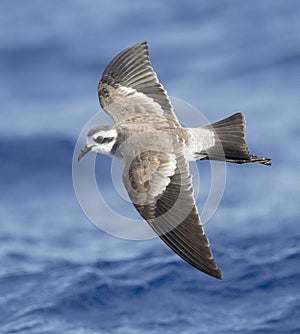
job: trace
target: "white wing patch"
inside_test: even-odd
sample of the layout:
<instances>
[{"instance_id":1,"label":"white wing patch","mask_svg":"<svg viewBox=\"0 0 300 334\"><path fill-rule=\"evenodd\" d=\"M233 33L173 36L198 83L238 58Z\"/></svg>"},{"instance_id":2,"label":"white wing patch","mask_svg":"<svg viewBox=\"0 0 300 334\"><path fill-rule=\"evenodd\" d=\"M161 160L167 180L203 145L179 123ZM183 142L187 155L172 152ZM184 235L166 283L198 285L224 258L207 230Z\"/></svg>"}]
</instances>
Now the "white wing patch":
<instances>
[{"instance_id":1,"label":"white wing patch","mask_svg":"<svg viewBox=\"0 0 300 334\"><path fill-rule=\"evenodd\" d=\"M132 88L122 86L124 87L121 87L117 88L117 92L122 96L127 99L127 104L132 104L133 107L137 108L144 109L143 111L147 114L156 114L160 116L161 116L165 113L164 112L159 103L155 102L152 98Z\"/></svg>"},{"instance_id":2,"label":"white wing patch","mask_svg":"<svg viewBox=\"0 0 300 334\"><path fill-rule=\"evenodd\" d=\"M100 97L104 110L114 119L115 123L123 122L133 117L141 115L154 115L162 117L166 116L160 104L150 97L143 93L139 92L135 89L128 87L123 86L121 87L115 88L107 86L106 88L109 93L110 98L106 98Z\"/></svg>"}]
</instances>

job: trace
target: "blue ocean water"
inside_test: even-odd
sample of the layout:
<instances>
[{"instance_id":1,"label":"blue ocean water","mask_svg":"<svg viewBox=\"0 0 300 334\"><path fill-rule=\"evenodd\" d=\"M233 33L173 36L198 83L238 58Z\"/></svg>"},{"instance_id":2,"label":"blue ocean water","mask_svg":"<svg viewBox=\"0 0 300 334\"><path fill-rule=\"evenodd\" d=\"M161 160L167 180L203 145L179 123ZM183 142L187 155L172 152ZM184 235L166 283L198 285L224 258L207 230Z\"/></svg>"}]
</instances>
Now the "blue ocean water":
<instances>
[{"instance_id":1,"label":"blue ocean water","mask_svg":"<svg viewBox=\"0 0 300 334\"><path fill-rule=\"evenodd\" d=\"M0 170L0 218L0 333L270 333L300 333L300 282L300 236L299 225L300 177L300 111L300 4L297 0L277 1L227 1L149 2L132 0L119 2L83 0L49 1L4 1L0 2ZM77 202L72 183L72 157L77 137L85 123L100 110L95 87L107 62L122 49L142 40L148 40L152 62L169 94L193 104L212 122L241 110L247 118L247 140L253 153L272 157L273 167L257 165L228 165L225 193L217 212L205 227L217 262L225 276L219 281L200 273L176 256L157 238L146 241L134 241L119 239L105 233L89 222ZM112 185L108 178L111 161L104 157L98 159L104 176L98 175L100 184L108 190ZM113 204L128 213L133 210L116 197ZM207 164L199 162L198 167L205 171Z\"/></svg>"}]
</instances>

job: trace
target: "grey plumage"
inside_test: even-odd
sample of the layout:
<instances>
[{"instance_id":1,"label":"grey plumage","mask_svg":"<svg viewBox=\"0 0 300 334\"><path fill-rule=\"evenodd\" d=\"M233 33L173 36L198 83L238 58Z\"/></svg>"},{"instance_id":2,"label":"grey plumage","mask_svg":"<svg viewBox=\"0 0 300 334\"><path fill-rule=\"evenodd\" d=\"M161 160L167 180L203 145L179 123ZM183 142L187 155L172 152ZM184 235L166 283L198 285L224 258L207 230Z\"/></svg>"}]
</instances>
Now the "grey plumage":
<instances>
[{"instance_id":1,"label":"grey plumage","mask_svg":"<svg viewBox=\"0 0 300 334\"><path fill-rule=\"evenodd\" d=\"M98 94L101 107L116 121L114 126L93 128L89 132L87 145L80 155L79 160L90 150L111 155L124 160L123 182L133 204L141 215L164 242L175 252L194 267L216 278L222 278L222 274L217 265L209 248L209 242L204 233L195 203L191 176L189 170L188 161L200 159L208 159L221 160L238 163L251 162L258 162L268 165L270 159L257 157L249 153L245 138L245 127L243 114L239 113L228 118L202 128L186 129L181 127L165 90L158 80L149 60L148 48L146 42L141 42L125 50L118 55L108 64L98 85Z\"/></svg>"},{"instance_id":2,"label":"grey plumage","mask_svg":"<svg viewBox=\"0 0 300 334\"><path fill-rule=\"evenodd\" d=\"M154 72L149 59L148 47L146 42L141 42L125 50L118 55L108 64L98 85L98 93L100 104L105 111L109 113L116 123L124 120L124 117L135 116L141 114L158 114L162 113L165 117L171 120L179 126L177 118L173 112L173 108L163 87L158 81L156 73ZM144 95L144 99L149 101L146 111L141 104L132 104L125 99L129 97L121 89L126 87Z\"/></svg>"}]
</instances>

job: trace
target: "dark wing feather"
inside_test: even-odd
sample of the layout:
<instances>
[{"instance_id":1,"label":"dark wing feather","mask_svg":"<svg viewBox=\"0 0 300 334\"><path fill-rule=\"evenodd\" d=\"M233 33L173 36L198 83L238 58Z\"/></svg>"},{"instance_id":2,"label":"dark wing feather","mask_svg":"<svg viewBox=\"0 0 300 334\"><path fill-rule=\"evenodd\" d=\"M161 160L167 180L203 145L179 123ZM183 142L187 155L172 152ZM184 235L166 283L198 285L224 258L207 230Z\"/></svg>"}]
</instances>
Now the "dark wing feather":
<instances>
[{"instance_id":1,"label":"dark wing feather","mask_svg":"<svg viewBox=\"0 0 300 334\"><path fill-rule=\"evenodd\" d=\"M123 51L119 54L108 64L98 85L98 95L101 106L114 120L117 123L127 118L139 113L148 114L156 113L164 116L171 121L178 124L178 122L167 94L164 88L159 82L156 74L153 69L149 59L148 47L146 42L141 42Z\"/></svg>"},{"instance_id":2,"label":"dark wing feather","mask_svg":"<svg viewBox=\"0 0 300 334\"><path fill-rule=\"evenodd\" d=\"M174 171L168 175L161 172L162 168L158 163L155 168L147 172L143 161L150 155L156 155L156 152L143 152L143 156L138 155L136 159L132 159L129 166L125 167L123 178L124 183L130 197L135 207L141 215L164 242L175 252L186 261L198 269L207 274L215 277L221 279L222 275L215 262L212 253L209 248L209 242L204 233L196 207L193 195L192 182L187 163L183 155L180 145L175 146L176 165ZM151 184L151 180L156 174L163 175L164 178L168 178L169 182L163 182L166 186L160 189L160 193L155 192L154 195L149 195L149 184ZM133 175L139 170L138 174L144 175L144 181L139 184L139 188L133 185ZM162 160L162 165L167 164L166 159L156 156L156 161ZM139 193L144 200L139 202ZM142 174L140 170L145 171Z\"/></svg>"}]
</instances>

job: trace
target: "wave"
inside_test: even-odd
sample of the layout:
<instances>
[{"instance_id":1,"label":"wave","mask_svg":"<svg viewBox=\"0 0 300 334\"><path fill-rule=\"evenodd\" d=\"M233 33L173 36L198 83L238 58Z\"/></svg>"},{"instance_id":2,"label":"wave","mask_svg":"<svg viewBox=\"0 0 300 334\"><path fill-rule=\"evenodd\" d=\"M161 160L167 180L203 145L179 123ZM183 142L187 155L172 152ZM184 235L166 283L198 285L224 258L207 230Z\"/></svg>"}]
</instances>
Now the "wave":
<instances>
[{"instance_id":1,"label":"wave","mask_svg":"<svg viewBox=\"0 0 300 334\"><path fill-rule=\"evenodd\" d=\"M6 292L3 297L5 304L13 308L19 299L11 297L9 293L15 285L24 287L18 292L27 297L23 309L12 315L2 314L1 319L2 328L8 327L12 330L21 325L28 330L37 330L42 333L53 326L57 326L55 332L59 333L59 327L70 330L74 328L85 329L87 333L94 330L121 333L126 333L126 329L134 331L156 328L156 333L163 330L192 332L196 328L200 331L208 330L212 321L216 319L213 331L229 332L233 327L239 332L248 331L250 327L254 333L265 330L276 331L277 322L276 314L263 312L268 304L276 300L276 296L270 297L275 291L283 302L277 304L277 312L284 314L296 314L300 307L298 298L285 300L285 293L296 286L299 276L291 272L282 278L282 271L276 272L274 266L281 266L292 257L297 256L296 251L263 266L250 260L251 250L245 261L250 263L241 267L249 274L238 275L238 270L230 277L221 282L205 276L187 265L177 257L164 251L160 252L144 252L129 260L99 260L92 263L77 263L65 261L45 266L39 271L30 273L22 272L0 278L1 286ZM234 268L237 260L228 256L226 268ZM285 321L288 330L296 330L296 324ZM230 316L225 323L219 320L229 312ZM257 297L265 296L264 303L259 303ZM235 246L236 250L243 248L241 244ZM246 321L240 322L240 316ZM233 307L238 303L240 307Z\"/></svg>"}]
</instances>

